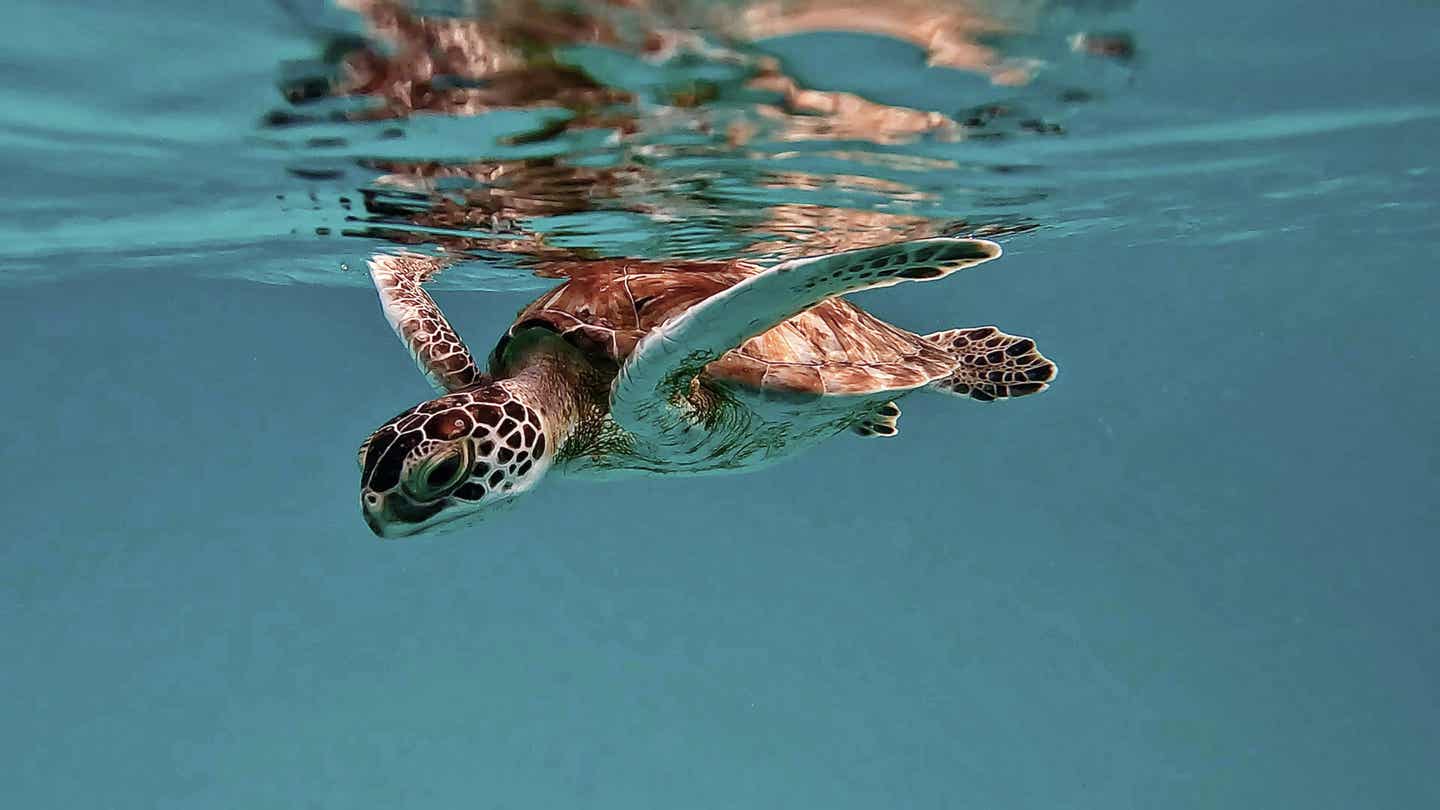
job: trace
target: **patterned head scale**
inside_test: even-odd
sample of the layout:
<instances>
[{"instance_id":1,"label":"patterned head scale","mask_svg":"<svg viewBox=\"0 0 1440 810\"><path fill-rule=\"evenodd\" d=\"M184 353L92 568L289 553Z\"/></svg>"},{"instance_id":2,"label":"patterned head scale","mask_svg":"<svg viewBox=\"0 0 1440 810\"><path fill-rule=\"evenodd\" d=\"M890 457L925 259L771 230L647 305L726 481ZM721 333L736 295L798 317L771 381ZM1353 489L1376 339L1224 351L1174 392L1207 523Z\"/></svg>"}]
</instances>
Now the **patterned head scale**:
<instances>
[{"instance_id":1,"label":"patterned head scale","mask_svg":"<svg viewBox=\"0 0 1440 810\"><path fill-rule=\"evenodd\" d=\"M475 519L533 487L549 466L555 452L538 413L497 384L446 395L421 404L397 416L376 430L360 449L362 511L368 525L379 536L388 538L414 535L443 525L450 529Z\"/></svg>"}]
</instances>

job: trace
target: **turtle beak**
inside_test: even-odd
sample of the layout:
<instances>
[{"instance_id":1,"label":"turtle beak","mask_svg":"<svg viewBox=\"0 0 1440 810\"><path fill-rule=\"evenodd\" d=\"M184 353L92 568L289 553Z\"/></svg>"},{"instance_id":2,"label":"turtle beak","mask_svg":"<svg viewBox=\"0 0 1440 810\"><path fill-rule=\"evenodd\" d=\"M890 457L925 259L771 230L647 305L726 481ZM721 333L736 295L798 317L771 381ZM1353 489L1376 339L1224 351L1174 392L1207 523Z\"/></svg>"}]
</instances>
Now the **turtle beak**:
<instances>
[{"instance_id":1,"label":"turtle beak","mask_svg":"<svg viewBox=\"0 0 1440 810\"><path fill-rule=\"evenodd\" d=\"M370 499L362 498L362 515L368 527L380 539L397 536L393 519L389 517L385 499L372 504Z\"/></svg>"},{"instance_id":2,"label":"turtle beak","mask_svg":"<svg viewBox=\"0 0 1440 810\"><path fill-rule=\"evenodd\" d=\"M365 522L376 536L386 539L411 536L419 533L432 525L431 521L442 509L440 504L418 506L392 494L379 500L368 497L361 497L362 511Z\"/></svg>"},{"instance_id":3,"label":"turtle beak","mask_svg":"<svg viewBox=\"0 0 1440 810\"><path fill-rule=\"evenodd\" d=\"M386 538L386 525L383 520L368 508L362 508L364 519L367 525L376 536L382 538Z\"/></svg>"}]
</instances>

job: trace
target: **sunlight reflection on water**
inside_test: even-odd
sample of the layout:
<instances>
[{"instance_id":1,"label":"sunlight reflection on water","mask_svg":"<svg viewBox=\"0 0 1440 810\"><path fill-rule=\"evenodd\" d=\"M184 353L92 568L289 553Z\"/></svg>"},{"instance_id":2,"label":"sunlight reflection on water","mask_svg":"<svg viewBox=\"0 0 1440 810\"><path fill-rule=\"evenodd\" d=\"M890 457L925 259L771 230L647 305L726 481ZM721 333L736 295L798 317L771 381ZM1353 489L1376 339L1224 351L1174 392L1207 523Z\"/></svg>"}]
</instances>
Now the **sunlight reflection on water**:
<instances>
[{"instance_id":1,"label":"sunlight reflection on water","mask_svg":"<svg viewBox=\"0 0 1440 810\"><path fill-rule=\"evenodd\" d=\"M346 0L364 35L320 34L316 58L281 66L281 90L288 103L264 116L265 139L290 155L290 174L309 181L348 181L363 171L365 182L338 203L348 212L338 232L446 254L452 261L478 258L482 273L497 277L539 261L619 257L653 259L784 258L942 234L1002 237L1043 225L1052 182L1042 166L1014 162L986 148L1013 139L1064 137L1064 127L1051 118L1095 99L1098 92L1066 81L1041 58L1096 59L1064 52L1064 29L1046 24L1061 12L1074 27L1075 7L1012 3L1001 12L963 3L867 4L837 0L782 3L495 3L422 14L391 1ZM451 281L472 287L476 276L457 269ZM427 137L444 120L456 125L448 133Z\"/></svg>"}]
</instances>

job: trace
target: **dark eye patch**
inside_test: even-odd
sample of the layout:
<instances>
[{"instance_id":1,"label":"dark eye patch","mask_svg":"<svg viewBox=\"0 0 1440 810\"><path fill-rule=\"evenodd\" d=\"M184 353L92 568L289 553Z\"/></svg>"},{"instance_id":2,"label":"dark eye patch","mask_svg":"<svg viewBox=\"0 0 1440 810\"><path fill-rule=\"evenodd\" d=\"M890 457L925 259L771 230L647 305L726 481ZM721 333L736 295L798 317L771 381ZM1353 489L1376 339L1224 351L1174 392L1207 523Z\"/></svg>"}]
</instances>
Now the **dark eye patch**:
<instances>
[{"instance_id":1,"label":"dark eye patch","mask_svg":"<svg viewBox=\"0 0 1440 810\"><path fill-rule=\"evenodd\" d=\"M386 429L378 433L371 439L367 448L366 456L363 460L364 467L361 478L362 484L370 479L378 462L399 435L392 429Z\"/></svg>"},{"instance_id":2,"label":"dark eye patch","mask_svg":"<svg viewBox=\"0 0 1440 810\"><path fill-rule=\"evenodd\" d=\"M394 488L399 482L407 454L422 441L423 435L417 431L412 431L400 435L384 452L376 463L369 486L373 491L383 491Z\"/></svg>"}]
</instances>

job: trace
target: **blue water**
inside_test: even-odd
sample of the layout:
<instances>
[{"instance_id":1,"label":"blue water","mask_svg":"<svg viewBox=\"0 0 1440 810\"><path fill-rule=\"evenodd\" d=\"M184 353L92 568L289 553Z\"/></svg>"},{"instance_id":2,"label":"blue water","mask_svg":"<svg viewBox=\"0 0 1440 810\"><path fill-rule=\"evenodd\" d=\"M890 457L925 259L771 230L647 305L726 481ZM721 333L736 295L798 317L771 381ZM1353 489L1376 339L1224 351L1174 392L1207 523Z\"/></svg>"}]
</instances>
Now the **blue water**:
<instances>
[{"instance_id":1,"label":"blue water","mask_svg":"<svg viewBox=\"0 0 1440 810\"><path fill-rule=\"evenodd\" d=\"M660 126L618 146L603 130L576 129L525 145L499 140L569 115L551 108L267 128L264 115L288 106L276 84L313 67L324 29L365 33L357 14L316 4L162 2L7 4L0 169L9 189L0 219L0 511L0 806L20 808L1396 808L1440 807L1440 550L1440 344L1434 314L1440 219L1439 5L1416 1L1348 7L1289 2L994 4L1024 29L993 44L1002 62L1036 70L1029 85L997 85L981 71L928 67L919 48L873 32L815 32L757 39L799 85L945 115L1002 102L1028 110L986 125L1001 137L762 137L734 150ZM380 316L360 268L414 223L360 206L379 157L442 161L536 159L655 172L588 210L472 225L478 237L522 231L589 256L774 258L832 240L903 238L908 228L999 232L1007 256L966 277L857 296L872 312L919 332L986 322L1035 337L1062 373L1046 394L996 406L919 395L906 399L898 439L840 438L792 462L744 476L596 484L549 481L517 508L462 534L379 543L359 518L354 448L378 423L429 394ZM439 286L447 313L479 352L547 282L525 272L526 258L485 242ZM739 70L718 60L654 65L617 46L564 52L600 83L639 89ZM1128 31L1139 51L1130 61L1072 52L1075 31ZM761 120L732 94L712 106L744 122ZM1030 114L1064 129L1047 136L1018 124Z\"/></svg>"}]
</instances>

